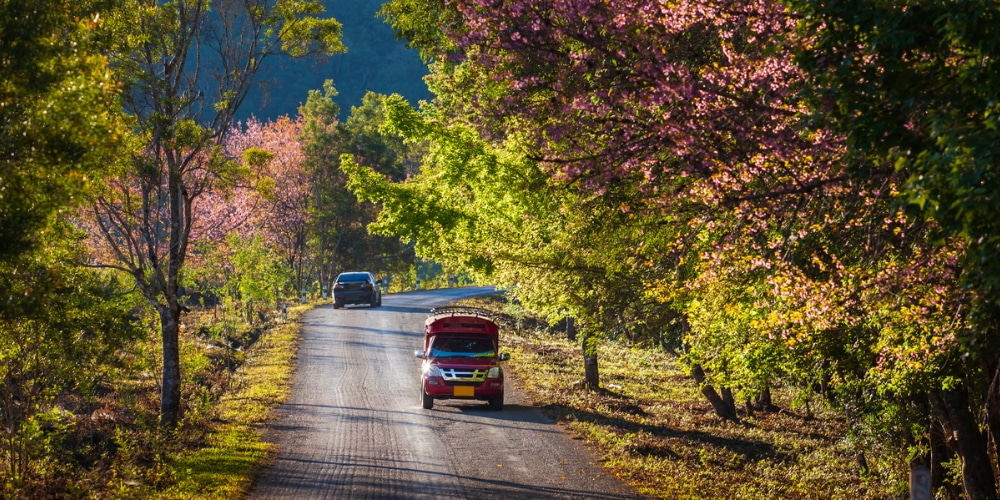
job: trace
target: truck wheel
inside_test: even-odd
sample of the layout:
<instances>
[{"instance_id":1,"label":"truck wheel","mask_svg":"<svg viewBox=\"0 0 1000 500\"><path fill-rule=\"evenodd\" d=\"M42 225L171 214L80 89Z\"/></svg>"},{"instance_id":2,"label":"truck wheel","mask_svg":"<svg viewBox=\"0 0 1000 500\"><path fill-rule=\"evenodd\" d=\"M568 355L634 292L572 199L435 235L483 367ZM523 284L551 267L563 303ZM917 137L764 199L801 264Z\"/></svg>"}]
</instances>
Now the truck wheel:
<instances>
[{"instance_id":1,"label":"truck wheel","mask_svg":"<svg viewBox=\"0 0 1000 500\"><path fill-rule=\"evenodd\" d=\"M426 393L421 386L421 397L422 407L425 409L433 409L433 398Z\"/></svg>"},{"instance_id":2,"label":"truck wheel","mask_svg":"<svg viewBox=\"0 0 1000 500\"><path fill-rule=\"evenodd\" d=\"M503 409L504 403L504 396L502 391L497 397L493 398L488 401L489 407L492 410L499 411Z\"/></svg>"}]
</instances>

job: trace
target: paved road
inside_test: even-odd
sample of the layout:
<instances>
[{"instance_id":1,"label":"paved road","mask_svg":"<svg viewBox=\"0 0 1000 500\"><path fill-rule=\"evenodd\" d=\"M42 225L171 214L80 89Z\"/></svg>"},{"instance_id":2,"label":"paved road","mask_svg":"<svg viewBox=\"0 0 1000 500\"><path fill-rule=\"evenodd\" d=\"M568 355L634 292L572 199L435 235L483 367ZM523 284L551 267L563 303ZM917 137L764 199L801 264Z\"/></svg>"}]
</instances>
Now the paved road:
<instances>
[{"instance_id":1,"label":"paved road","mask_svg":"<svg viewBox=\"0 0 1000 500\"><path fill-rule=\"evenodd\" d=\"M335 311L331 306L319 307L303 317L303 335L290 401L279 408L277 421L269 430L269 439L279 445L278 461L258 480L251 499L453 499L570 498L623 499L637 496L618 480L603 473L593 454L578 441L574 441L535 408L525 404L515 388L508 387L505 410L498 412L486 410L484 402L437 401L433 410L421 409L418 390L419 361L412 352L422 346L422 326L430 308L444 305L457 298L490 292L489 288L460 288L385 295L382 308L349 307Z\"/></svg>"}]
</instances>

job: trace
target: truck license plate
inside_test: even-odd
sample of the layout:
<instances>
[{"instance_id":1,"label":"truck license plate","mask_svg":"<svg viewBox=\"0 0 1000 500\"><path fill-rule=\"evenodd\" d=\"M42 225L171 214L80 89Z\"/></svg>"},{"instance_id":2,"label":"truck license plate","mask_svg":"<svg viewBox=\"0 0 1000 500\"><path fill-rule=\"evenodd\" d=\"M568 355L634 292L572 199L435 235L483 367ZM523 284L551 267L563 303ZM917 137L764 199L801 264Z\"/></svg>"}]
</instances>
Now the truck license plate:
<instances>
[{"instance_id":1,"label":"truck license plate","mask_svg":"<svg viewBox=\"0 0 1000 500\"><path fill-rule=\"evenodd\" d=\"M459 397L474 397L474 386L454 386L454 396Z\"/></svg>"}]
</instances>

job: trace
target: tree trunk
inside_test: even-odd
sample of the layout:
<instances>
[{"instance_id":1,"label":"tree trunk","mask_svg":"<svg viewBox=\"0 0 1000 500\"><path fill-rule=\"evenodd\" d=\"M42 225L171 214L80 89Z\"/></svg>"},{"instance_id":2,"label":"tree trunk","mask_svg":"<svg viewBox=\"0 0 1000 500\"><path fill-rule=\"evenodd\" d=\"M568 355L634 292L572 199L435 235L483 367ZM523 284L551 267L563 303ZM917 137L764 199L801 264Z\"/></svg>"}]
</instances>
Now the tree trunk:
<instances>
[{"instance_id":1,"label":"tree trunk","mask_svg":"<svg viewBox=\"0 0 1000 500\"><path fill-rule=\"evenodd\" d=\"M597 346L597 337L586 328L582 342L585 374L584 375L584 383L586 387L592 390L597 390L600 386Z\"/></svg>"},{"instance_id":2,"label":"tree trunk","mask_svg":"<svg viewBox=\"0 0 1000 500\"><path fill-rule=\"evenodd\" d=\"M654 327L648 329L649 334L652 339L654 347L660 348L666 351L666 347L663 341L661 333L659 327Z\"/></svg>"},{"instance_id":3,"label":"tree trunk","mask_svg":"<svg viewBox=\"0 0 1000 500\"><path fill-rule=\"evenodd\" d=\"M857 452L856 459L857 467L858 465L859 475L862 477L867 477L870 472L870 468L863 450Z\"/></svg>"},{"instance_id":4,"label":"tree trunk","mask_svg":"<svg viewBox=\"0 0 1000 500\"><path fill-rule=\"evenodd\" d=\"M987 449L987 444L975 418L969 408L968 392L963 385L957 388L933 393L931 399L943 427L949 434L948 438L950 446L958 453L962 463L962 471L963 485L969 500L997 500L997 493L993 471Z\"/></svg>"},{"instance_id":5,"label":"tree trunk","mask_svg":"<svg viewBox=\"0 0 1000 500\"><path fill-rule=\"evenodd\" d=\"M732 392L730 388L725 386L721 386L719 390L723 401L728 405L735 407L735 401Z\"/></svg>"},{"instance_id":6,"label":"tree trunk","mask_svg":"<svg viewBox=\"0 0 1000 500\"><path fill-rule=\"evenodd\" d=\"M945 484L947 471L944 464L953 458L954 453L948 446L946 433L942 428L939 422L932 421L929 431L930 451L930 459L929 461L932 490L936 490ZM961 495L961 489L951 484L947 486L949 493L949 498L959 498Z\"/></svg>"},{"instance_id":7,"label":"tree trunk","mask_svg":"<svg viewBox=\"0 0 1000 500\"><path fill-rule=\"evenodd\" d=\"M700 364L696 363L692 365L691 375L698 384L702 393L708 400L719 417L731 421L740 422L734 405L726 402L715 390L710 384L706 383L706 378L704 370Z\"/></svg>"},{"instance_id":8,"label":"tree trunk","mask_svg":"<svg viewBox=\"0 0 1000 500\"><path fill-rule=\"evenodd\" d=\"M758 395L756 403L757 407L763 411L775 411L776 409L773 403L772 398L771 392L769 386L765 386Z\"/></svg>"},{"instance_id":9,"label":"tree trunk","mask_svg":"<svg viewBox=\"0 0 1000 500\"><path fill-rule=\"evenodd\" d=\"M328 284L332 296L333 291L333 286L337 277L339 274L337 270L338 266L336 261L339 248L343 234L343 229L339 227L337 229L337 239L333 246L330 256L330 273L327 278L326 284Z\"/></svg>"},{"instance_id":10,"label":"tree trunk","mask_svg":"<svg viewBox=\"0 0 1000 500\"><path fill-rule=\"evenodd\" d=\"M596 389L600 388L599 379L598 356L596 354L592 355L584 355L585 383L589 389Z\"/></svg>"},{"instance_id":11,"label":"tree trunk","mask_svg":"<svg viewBox=\"0 0 1000 500\"><path fill-rule=\"evenodd\" d=\"M985 407L987 430L989 437L990 446L994 457L997 457L1000 461L1000 364L995 359L990 362L985 362L983 370L984 374L986 391L985 398ZM998 474L998 468L1000 464L994 463L994 474Z\"/></svg>"},{"instance_id":12,"label":"tree trunk","mask_svg":"<svg viewBox=\"0 0 1000 500\"><path fill-rule=\"evenodd\" d=\"M179 352L179 329L180 311L178 307L161 307L160 314L161 324L163 364L162 369L161 408L161 425L167 428L174 428L180 419L180 404L181 396L180 392L181 380Z\"/></svg>"}]
</instances>

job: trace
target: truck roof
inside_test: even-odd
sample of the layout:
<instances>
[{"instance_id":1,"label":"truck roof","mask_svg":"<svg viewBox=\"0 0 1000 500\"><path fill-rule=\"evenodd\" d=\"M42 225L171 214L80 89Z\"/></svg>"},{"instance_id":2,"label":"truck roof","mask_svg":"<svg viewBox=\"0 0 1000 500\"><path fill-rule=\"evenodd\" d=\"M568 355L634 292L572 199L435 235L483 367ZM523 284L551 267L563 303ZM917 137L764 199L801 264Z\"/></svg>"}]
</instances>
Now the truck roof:
<instances>
[{"instance_id":1,"label":"truck roof","mask_svg":"<svg viewBox=\"0 0 1000 500\"><path fill-rule=\"evenodd\" d=\"M462 333L491 335L495 336L499 334L499 328L495 320L495 314L490 311L477 308L458 306L434 308L425 322L425 335L430 336L442 333Z\"/></svg>"}]
</instances>

